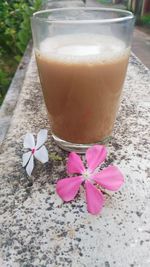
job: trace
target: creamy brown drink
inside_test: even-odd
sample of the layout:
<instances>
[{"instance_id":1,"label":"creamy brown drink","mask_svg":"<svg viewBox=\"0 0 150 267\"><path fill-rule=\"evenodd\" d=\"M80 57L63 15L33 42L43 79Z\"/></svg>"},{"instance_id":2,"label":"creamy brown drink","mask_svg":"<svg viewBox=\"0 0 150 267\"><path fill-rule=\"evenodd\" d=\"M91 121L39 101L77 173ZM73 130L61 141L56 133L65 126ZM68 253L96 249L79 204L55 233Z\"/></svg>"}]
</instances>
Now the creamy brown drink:
<instances>
[{"instance_id":1,"label":"creamy brown drink","mask_svg":"<svg viewBox=\"0 0 150 267\"><path fill-rule=\"evenodd\" d=\"M86 144L98 142L111 135L115 119L124 80L126 72L129 54L129 49L125 48L125 44L121 41L113 37L90 34L76 34L71 35L65 35L48 38L41 42L39 50L36 49L36 56L44 97L46 104L52 127L52 132L58 137L69 142Z\"/></svg>"}]
</instances>

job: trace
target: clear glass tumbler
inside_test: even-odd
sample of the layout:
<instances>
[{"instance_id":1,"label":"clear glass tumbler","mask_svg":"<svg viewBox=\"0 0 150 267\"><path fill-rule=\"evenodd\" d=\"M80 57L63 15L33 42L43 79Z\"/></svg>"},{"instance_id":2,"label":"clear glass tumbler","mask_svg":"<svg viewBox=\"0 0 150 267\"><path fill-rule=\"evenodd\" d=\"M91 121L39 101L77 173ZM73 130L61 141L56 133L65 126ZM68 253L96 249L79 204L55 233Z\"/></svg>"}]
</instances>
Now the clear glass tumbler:
<instances>
[{"instance_id":1,"label":"clear glass tumbler","mask_svg":"<svg viewBox=\"0 0 150 267\"><path fill-rule=\"evenodd\" d=\"M127 11L115 9L87 8L63 8L61 9L54 9L37 12L32 16L32 29L36 59L41 83L48 114L51 126L53 138L60 147L69 151L73 150L79 152L84 152L86 148L96 143L102 143L111 136L117 112L129 58L134 21L134 17L132 13Z\"/></svg>"}]
</instances>

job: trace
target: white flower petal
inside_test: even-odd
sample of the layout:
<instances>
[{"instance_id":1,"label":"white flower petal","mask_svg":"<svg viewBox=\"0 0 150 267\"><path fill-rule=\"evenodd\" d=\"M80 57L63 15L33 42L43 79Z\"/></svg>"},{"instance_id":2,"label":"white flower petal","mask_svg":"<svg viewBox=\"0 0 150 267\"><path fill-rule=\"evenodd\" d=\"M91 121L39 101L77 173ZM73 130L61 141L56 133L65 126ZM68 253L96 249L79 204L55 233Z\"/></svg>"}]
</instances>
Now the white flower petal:
<instances>
[{"instance_id":1,"label":"white flower petal","mask_svg":"<svg viewBox=\"0 0 150 267\"><path fill-rule=\"evenodd\" d=\"M35 147L35 141L32 133L28 133L25 135L24 142L24 147L26 148L30 148L31 149Z\"/></svg>"},{"instance_id":2,"label":"white flower petal","mask_svg":"<svg viewBox=\"0 0 150 267\"><path fill-rule=\"evenodd\" d=\"M37 140L36 149L40 148L45 142L47 139L47 132L49 132L45 129L41 129L38 134L37 136Z\"/></svg>"},{"instance_id":3,"label":"white flower petal","mask_svg":"<svg viewBox=\"0 0 150 267\"><path fill-rule=\"evenodd\" d=\"M38 150L36 150L34 154L35 158L39 160L41 163L45 163L48 162L48 152L45 146L43 146Z\"/></svg>"},{"instance_id":4,"label":"white flower petal","mask_svg":"<svg viewBox=\"0 0 150 267\"><path fill-rule=\"evenodd\" d=\"M31 174L33 170L34 166L34 162L33 155L32 155L26 167L26 171L29 176L31 176Z\"/></svg>"},{"instance_id":5,"label":"white flower petal","mask_svg":"<svg viewBox=\"0 0 150 267\"><path fill-rule=\"evenodd\" d=\"M24 153L22 157L22 166L25 167L29 160L32 154L32 152L30 151L25 153Z\"/></svg>"}]
</instances>

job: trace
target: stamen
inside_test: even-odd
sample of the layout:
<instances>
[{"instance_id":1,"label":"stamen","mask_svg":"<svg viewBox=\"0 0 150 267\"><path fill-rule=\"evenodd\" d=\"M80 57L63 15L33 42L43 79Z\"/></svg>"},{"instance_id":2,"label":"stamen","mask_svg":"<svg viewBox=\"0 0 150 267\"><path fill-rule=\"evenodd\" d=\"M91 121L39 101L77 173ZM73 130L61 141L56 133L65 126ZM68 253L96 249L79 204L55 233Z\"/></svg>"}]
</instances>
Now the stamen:
<instances>
[{"instance_id":1,"label":"stamen","mask_svg":"<svg viewBox=\"0 0 150 267\"><path fill-rule=\"evenodd\" d=\"M34 147L31 151L33 155L34 154L36 149Z\"/></svg>"},{"instance_id":2,"label":"stamen","mask_svg":"<svg viewBox=\"0 0 150 267\"><path fill-rule=\"evenodd\" d=\"M86 181L86 179L90 179L91 174L89 170L88 169L84 171L83 173L83 177Z\"/></svg>"}]
</instances>

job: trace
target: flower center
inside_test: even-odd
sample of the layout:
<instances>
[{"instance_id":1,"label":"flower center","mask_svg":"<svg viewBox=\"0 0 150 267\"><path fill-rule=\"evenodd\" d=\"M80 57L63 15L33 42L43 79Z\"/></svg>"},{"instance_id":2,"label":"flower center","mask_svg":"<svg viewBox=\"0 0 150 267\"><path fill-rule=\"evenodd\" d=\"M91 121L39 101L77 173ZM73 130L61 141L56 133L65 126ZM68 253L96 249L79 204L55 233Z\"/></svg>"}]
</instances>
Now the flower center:
<instances>
[{"instance_id":1,"label":"flower center","mask_svg":"<svg viewBox=\"0 0 150 267\"><path fill-rule=\"evenodd\" d=\"M34 147L31 151L33 155L34 154L36 149Z\"/></svg>"},{"instance_id":2,"label":"flower center","mask_svg":"<svg viewBox=\"0 0 150 267\"><path fill-rule=\"evenodd\" d=\"M82 175L83 175L83 177L85 180L90 179L91 174L89 170L85 170Z\"/></svg>"}]
</instances>

